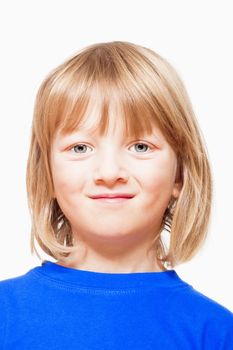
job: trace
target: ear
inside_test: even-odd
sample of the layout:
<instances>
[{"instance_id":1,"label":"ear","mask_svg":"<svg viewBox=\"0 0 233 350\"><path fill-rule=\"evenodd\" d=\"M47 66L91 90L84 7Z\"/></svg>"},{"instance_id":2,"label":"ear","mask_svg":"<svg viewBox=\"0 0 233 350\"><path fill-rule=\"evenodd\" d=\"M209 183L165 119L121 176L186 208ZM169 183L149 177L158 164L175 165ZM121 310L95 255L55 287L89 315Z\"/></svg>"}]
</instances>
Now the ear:
<instances>
[{"instance_id":1,"label":"ear","mask_svg":"<svg viewBox=\"0 0 233 350\"><path fill-rule=\"evenodd\" d=\"M178 198L180 194L182 187L182 183L179 181L175 182L175 183L173 187L172 195L174 198Z\"/></svg>"},{"instance_id":2,"label":"ear","mask_svg":"<svg viewBox=\"0 0 233 350\"><path fill-rule=\"evenodd\" d=\"M56 194L54 190L52 190L51 198L54 199L56 199Z\"/></svg>"},{"instance_id":3,"label":"ear","mask_svg":"<svg viewBox=\"0 0 233 350\"><path fill-rule=\"evenodd\" d=\"M183 184L181 180L181 176L180 167L178 163L177 167L175 181L173 188L172 195L174 198L178 198L180 194Z\"/></svg>"}]
</instances>

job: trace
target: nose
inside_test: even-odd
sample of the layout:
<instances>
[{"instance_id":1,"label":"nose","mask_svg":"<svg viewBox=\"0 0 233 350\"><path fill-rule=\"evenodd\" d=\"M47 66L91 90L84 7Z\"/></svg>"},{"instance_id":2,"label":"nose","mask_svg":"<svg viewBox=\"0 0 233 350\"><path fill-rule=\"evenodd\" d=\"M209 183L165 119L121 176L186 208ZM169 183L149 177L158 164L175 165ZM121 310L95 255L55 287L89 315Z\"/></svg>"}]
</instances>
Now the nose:
<instances>
[{"instance_id":1,"label":"nose","mask_svg":"<svg viewBox=\"0 0 233 350\"><path fill-rule=\"evenodd\" d=\"M111 186L115 183L119 181L122 182L127 182L129 177L128 171L126 168L124 161L120 155L119 152L108 151L101 154L98 159L93 172L93 177L95 182L97 183L102 182L109 186Z\"/></svg>"}]
</instances>

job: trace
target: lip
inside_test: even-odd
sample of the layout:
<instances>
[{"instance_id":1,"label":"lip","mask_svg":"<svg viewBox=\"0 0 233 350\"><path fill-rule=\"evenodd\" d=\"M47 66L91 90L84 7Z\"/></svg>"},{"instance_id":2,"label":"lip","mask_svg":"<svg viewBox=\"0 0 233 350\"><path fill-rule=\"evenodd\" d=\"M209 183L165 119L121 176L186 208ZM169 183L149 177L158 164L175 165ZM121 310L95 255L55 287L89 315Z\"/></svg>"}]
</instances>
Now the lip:
<instances>
[{"instance_id":1,"label":"lip","mask_svg":"<svg viewBox=\"0 0 233 350\"><path fill-rule=\"evenodd\" d=\"M95 199L118 199L116 198L121 199L129 199L134 197L134 195L125 193L111 193L113 194L107 193L101 193L103 194L99 194L90 196L90 198Z\"/></svg>"},{"instance_id":2,"label":"lip","mask_svg":"<svg viewBox=\"0 0 233 350\"><path fill-rule=\"evenodd\" d=\"M128 198L130 197L125 198L127 197L116 197L112 198L106 197L102 197L100 198L95 198L94 201L100 203L109 205L112 204L114 205L121 204L128 202L132 197Z\"/></svg>"}]
</instances>

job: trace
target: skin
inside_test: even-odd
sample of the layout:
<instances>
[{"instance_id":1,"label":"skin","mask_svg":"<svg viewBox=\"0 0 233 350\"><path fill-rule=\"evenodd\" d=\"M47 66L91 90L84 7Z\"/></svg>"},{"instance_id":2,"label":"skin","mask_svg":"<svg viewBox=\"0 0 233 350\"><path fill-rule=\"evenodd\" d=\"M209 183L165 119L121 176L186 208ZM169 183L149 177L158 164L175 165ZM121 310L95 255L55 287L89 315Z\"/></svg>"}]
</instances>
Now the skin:
<instances>
[{"instance_id":1,"label":"skin","mask_svg":"<svg viewBox=\"0 0 233 350\"><path fill-rule=\"evenodd\" d=\"M89 129L94 119L94 114L90 113L82 127L70 134L64 136L57 132L51 146L51 166L54 185L54 194L64 214L70 222L77 246L77 250L69 256L70 260L67 264L60 261L56 262L62 266L91 271L113 273L152 272L166 271L165 267L157 262L152 244L152 240L161 227L162 218L172 196L178 198L182 185L176 180L177 164L176 155L159 130L155 125L152 135L144 135L141 139L128 138L123 135L121 126L112 119L106 136L100 137L95 133L91 133ZM104 193L105 192L121 192L134 194L135 197L120 204L104 203L91 199L89 195Z\"/></svg>"}]
</instances>

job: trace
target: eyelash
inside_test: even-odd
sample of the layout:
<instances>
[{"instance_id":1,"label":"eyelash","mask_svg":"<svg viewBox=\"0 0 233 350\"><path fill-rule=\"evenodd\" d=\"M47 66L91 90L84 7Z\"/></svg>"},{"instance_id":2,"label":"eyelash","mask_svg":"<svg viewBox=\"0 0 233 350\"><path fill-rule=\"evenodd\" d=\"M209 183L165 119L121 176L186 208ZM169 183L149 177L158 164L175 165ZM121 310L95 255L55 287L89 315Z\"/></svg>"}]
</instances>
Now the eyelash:
<instances>
[{"instance_id":1,"label":"eyelash","mask_svg":"<svg viewBox=\"0 0 233 350\"><path fill-rule=\"evenodd\" d=\"M151 150L152 148L152 147L146 143L142 142L137 142L132 145L133 146L137 144L141 144L146 146L150 148ZM78 146L83 145L88 146L84 143L81 143L77 144L71 147L69 150L73 150L74 148ZM81 153L73 152L76 154L87 154L85 153ZM143 152L136 152L139 153L145 153Z\"/></svg>"}]
</instances>

